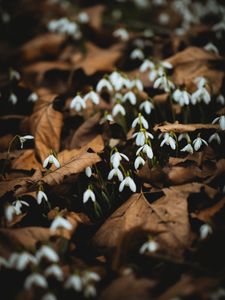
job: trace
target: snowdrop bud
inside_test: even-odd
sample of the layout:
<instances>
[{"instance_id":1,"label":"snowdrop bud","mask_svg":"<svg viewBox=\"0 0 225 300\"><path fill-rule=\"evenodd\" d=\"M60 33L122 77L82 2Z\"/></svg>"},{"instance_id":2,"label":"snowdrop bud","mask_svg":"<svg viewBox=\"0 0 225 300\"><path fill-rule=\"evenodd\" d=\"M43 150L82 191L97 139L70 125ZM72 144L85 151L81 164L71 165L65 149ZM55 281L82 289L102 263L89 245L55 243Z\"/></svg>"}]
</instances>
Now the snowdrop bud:
<instances>
[{"instance_id":1,"label":"snowdrop bud","mask_svg":"<svg viewBox=\"0 0 225 300\"><path fill-rule=\"evenodd\" d=\"M80 23L85 24L89 22L90 20L89 15L85 12L80 12L78 16L78 19Z\"/></svg>"},{"instance_id":2,"label":"snowdrop bud","mask_svg":"<svg viewBox=\"0 0 225 300\"><path fill-rule=\"evenodd\" d=\"M84 205L89 199L91 199L93 203L97 200L96 199L94 192L89 188L84 192L83 197L83 201Z\"/></svg>"},{"instance_id":3,"label":"snowdrop bud","mask_svg":"<svg viewBox=\"0 0 225 300\"><path fill-rule=\"evenodd\" d=\"M213 231L210 225L208 224L205 224L201 225L201 226L199 230L200 235L200 239L202 240L206 239L209 235L213 233Z\"/></svg>"},{"instance_id":4,"label":"snowdrop bud","mask_svg":"<svg viewBox=\"0 0 225 300\"><path fill-rule=\"evenodd\" d=\"M51 224L50 229L51 230L55 230L61 228L68 230L71 230L72 229L72 225L69 221L64 218L60 216L57 216L53 221Z\"/></svg>"},{"instance_id":5,"label":"snowdrop bud","mask_svg":"<svg viewBox=\"0 0 225 300\"><path fill-rule=\"evenodd\" d=\"M137 156L135 160L134 165L135 169L137 170L140 166L145 164L145 160L140 156Z\"/></svg>"},{"instance_id":6,"label":"snowdrop bud","mask_svg":"<svg viewBox=\"0 0 225 300\"><path fill-rule=\"evenodd\" d=\"M16 95L13 93L11 93L9 97L9 102L11 102L14 106L16 104L18 99Z\"/></svg>"},{"instance_id":7,"label":"snowdrop bud","mask_svg":"<svg viewBox=\"0 0 225 300\"><path fill-rule=\"evenodd\" d=\"M42 200L46 200L44 201L48 202L48 198L46 194L42 191L40 191L42 190L38 191L36 198L37 199L37 203L40 205L42 202Z\"/></svg>"},{"instance_id":8,"label":"snowdrop bud","mask_svg":"<svg viewBox=\"0 0 225 300\"><path fill-rule=\"evenodd\" d=\"M153 253L157 251L159 247L158 243L153 240L151 240L146 242L141 246L141 247L139 251L140 254L145 254L143 253L148 252Z\"/></svg>"},{"instance_id":9,"label":"snowdrop bud","mask_svg":"<svg viewBox=\"0 0 225 300\"><path fill-rule=\"evenodd\" d=\"M59 257L57 253L50 247L46 245L43 245L36 253L36 257L39 262L44 258L48 259L51 262L57 262L59 261Z\"/></svg>"},{"instance_id":10,"label":"snowdrop bud","mask_svg":"<svg viewBox=\"0 0 225 300\"><path fill-rule=\"evenodd\" d=\"M217 97L216 102L222 105L225 105L225 97L221 94Z\"/></svg>"},{"instance_id":11,"label":"snowdrop bud","mask_svg":"<svg viewBox=\"0 0 225 300\"><path fill-rule=\"evenodd\" d=\"M129 38L129 34L127 30L123 28L120 28L118 29L113 32L113 36L117 38L119 38L123 41L127 41Z\"/></svg>"},{"instance_id":12,"label":"snowdrop bud","mask_svg":"<svg viewBox=\"0 0 225 300\"><path fill-rule=\"evenodd\" d=\"M42 300L57 300L56 296L55 295L51 293L48 293L44 295L41 299Z\"/></svg>"},{"instance_id":13,"label":"snowdrop bud","mask_svg":"<svg viewBox=\"0 0 225 300\"><path fill-rule=\"evenodd\" d=\"M54 276L58 281L62 281L63 279L63 274L62 269L57 265L56 264L49 266L45 271L45 276Z\"/></svg>"},{"instance_id":14,"label":"snowdrop bud","mask_svg":"<svg viewBox=\"0 0 225 300\"><path fill-rule=\"evenodd\" d=\"M38 99L38 95L34 92L32 93L28 96L28 101L31 102L36 102Z\"/></svg>"},{"instance_id":15,"label":"snowdrop bud","mask_svg":"<svg viewBox=\"0 0 225 300\"><path fill-rule=\"evenodd\" d=\"M82 279L79 275L73 274L75 275L71 275L66 281L64 287L67 289L73 288L75 291L80 292L81 292L83 287Z\"/></svg>"},{"instance_id":16,"label":"snowdrop bud","mask_svg":"<svg viewBox=\"0 0 225 300\"><path fill-rule=\"evenodd\" d=\"M135 49L131 52L130 57L133 61L134 60L136 59L143 60L144 58L144 54L142 50L138 49Z\"/></svg>"},{"instance_id":17,"label":"snowdrop bud","mask_svg":"<svg viewBox=\"0 0 225 300\"><path fill-rule=\"evenodd\" d=\"M84 292L84 296L87 298L92 297L96 297L97 294L96 289L94 285L88 284L89 285L85 286Z\"/></svg>"},{"instance_id":18,"label":"snowdrop bud","mask_svg":"<svg viewBox=\"0 0 225 300\"><path fill-rule=\"evenodd\" d=\"M85 172L86 176L90 178L92 175L92 170L90 166L89 166L85 168Z\"/></svg>"},{"instance_id":19,"label":"snowdrop bud","mask_svg":"<svg viewBox=\"0 0 225 300\"><path fill-rule=\"evenodd\" d=\"M125 186L129 187L131 191L135 193L136 191L136 185L134 181L130 176L126 176L124 180L121 182L119 187L119 191L122 192Z\"/></svg>"},{"instance_id":20,"label":"snowdrop bud","mask_svg":"<svg viewBox=\"0 0 225 300\"><path fill-rule=\"evenodd\" d=\"M31 288L34 285L44 288L47 288L48 286L48 284L46 280L42 275L37 273L32 273L34 274L30 274L26 279L24 284L24 288L27 290Z\"/></svg>"}]
</instances>

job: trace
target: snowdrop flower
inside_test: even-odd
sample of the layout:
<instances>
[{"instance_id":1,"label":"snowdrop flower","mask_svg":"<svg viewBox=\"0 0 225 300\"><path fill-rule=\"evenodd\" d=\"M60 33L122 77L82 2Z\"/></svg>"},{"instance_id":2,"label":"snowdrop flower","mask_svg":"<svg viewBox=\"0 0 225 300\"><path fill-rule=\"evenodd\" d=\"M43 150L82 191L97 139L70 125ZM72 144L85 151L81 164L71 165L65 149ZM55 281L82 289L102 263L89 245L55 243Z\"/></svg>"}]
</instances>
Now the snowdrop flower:
<instances>
[{"instance_id":1,"label":"snowdrop flower","mask_svg":"<svg viewBox=\"0 0 225 300\"><path fill-rule=\"evenodd\" d=\"M185 140L190 141L190 137L188 133L181 133L180 135L179 133L178 140L179 141L183 140L181 139L187 139Z\"/></svg>"},{"instance_id":2,"label":"snowdrop flower","mask_svg":"<svg viewBox=\"0 0 225 300\"><path fill-rule=\"evenodd\" d=\"M42 200L46 200L44 201L48 202L48 197L47 196L43 191L39 190L36 197L38 205L39 203L39 206L42 202Z\"/></svg>"},{"instance_id":3,"label":"snowdrop flower","mask_svg":"<svg viewBox=\"0 0 225 300\"><path fill-rule=\"evenodd\" d=\"M188 152L189 154L193 154L194 151L192 146L191 143L189 143L179 151L184 152Z\"/></svg>"},{"instance_id":4,"label":"snowdrop flower","mask_svg":"<svg viewBox=\"0 0 225 300\"><path fill-rule=\"evenodd\" d=\"M92 297L96 297L97 294L96 289L93 285L89 284L85 287L84 292L84 296L87 298Z\"/></svg>"},{"instance_id":5,"label":"snowdrop flower","mask_svg":"<svg viewBox=\"0 0 225 300\"><path fill-rule=\"evenodd\" d=\"M158 243L153 240L148 240L150 241L145 242L141 247L139 251L140 254L144 254L146 251L152 253L156 252L157 251L159 247Z\"/></svg>"},{"instance_id":6,"label":"snowdrop flower","mask_svg":"<svg viewBox=\"0 0 225 300\"><path fill-rule=\"evenodd\" d=\"M14 106L16 104L18 99L16 95L13 93L11 93L9 97L9 102L11 102Z\"/></svg>"},{"instance_id":7,"label":"snowdrop flower","mask_svg":"<svg viewBox=\"0 0 225 300\"><path fill-rule=\"evenodd\" d=\"M69 221L64 218L60 216L57 216L53 221L51 224L50 229L51 230L55 230L61 228L68 230L71 230L72 229L72 225Z\"/></svg>"},{"instance_id":8,"label":"snowdrop flower","mask_svg":"<svg viewBox=\"0 0 225 300\"><path fill-rule=\"evenodd\" d=\"M215 141L219 144L221 144L221 140L219 134L217 133L215 133L211 135L208 141L210 143L213 141Z\"/></svg>"},{"instance_id":9,"label":"snowdrop flower","mask_svg":"<svg viewBox=\"0 0 225 300\"><path fill-rule=\"evenodd\" d=\"M205 224L201 225L201 226L199 230L200 238L202 240L206 239L209 235L213 233L212 227L208 224Z\"/></svg>"},{"instance_id":10,"label":"snowdrop flower","mask_svg":"<svg viewBox=\"0 0 225 300\"><path fill-rule=\"evenodd\" d=\"M135 128L138 123L140 126L141 127L145 127L143 128L148 129L149 126L147 120L140 114L142 113L139 113L137 118L134 119L131 126L133 128Z\"/></svg>"},{"instance_id":11,"label":"snowdrop flower","mask_svg":"<svg viewBox=\"0 0 225 300\"><path fill-rule=\"evenodd\" d=\"M8 261L2 257L0 257L0 271L2 266L6 268L8 268Z\"/></svg>"},{"instance_id":12,"label":"snowdrop flower","mask_svg":"<svg viewBox=\"0 0 225 300\"><path fill-rule=\"evenodd\" d=\"M22 212L21 210L23 205L27 206L28 208L30 205L28 203L22 200L15 200L17 201L13 201L12 205L14 206L16 214L18 215L22 213Z\"/></svg>"},{"instance_id":13,"label":"snowdrop flower","mask_svg":"<svg viewBox=\"0 0 225 300\"><path fill-rule=\"evenodd\" d=\"M148 100L146 100L140 104L139 108L140 110L144 110L146 114L151 114L152 109L154 109L154 106L152 102Z\"/></svg>"},{"instance_id":14,"label":"snowdrop flower","mask_svg":"<svg viewBox=\"0 0 225 300\"><path fill-rule=\"evenodd\" d=\"M114 71L109 75L109 79L112 85L115 86L118 84L119 81L121 85L122 81L122 77L120 73L116 71ZM122 87L122 85L119 86Z\"/></svg>"},{"instance_id":15,"label":"snowdrop flower","mask_svg":"<svg viewBox=\"0 0 225 300\"><path fill-rule=\"evenodd\" d=\"M66 281L64 287L67 289L73 288L75 291L80 292L81 292L83 287L82 278L77 274L73 274L75 275L71 275Z\"/></svg>"},{"instance_id":16,"label":"snowdrop flower","mask_svg":"<svg viewBox=\"0 0 225 300\"><path fill-rule=\"evenodd\" d=\"M73 109L74 109L78 112L82 111L81 110L86 108L86 104L84 99L79 95L75 96L72 100L70 104L70 108Z\"/></svg>"},{"instance_id":17,"label":"snowdrop flower","mask_svg":"<svg viewBox=\"0 0 225 300\"><path fill-rule=\"evenodd\" d=\"M209 297L210 300L219 300L224 298L225 296L225 289L221 288L218 288L215 292L211 293Z\"/></svg>"},{"instance_id":18,"label":"snowdrop flower","mask_svg":"<svg viewBox=\"0 0 225 300\"><path fill-rule=\"evenodd\" d=\"M42 275L37 273L32 273L34 274L30 274L26 279L24 284L24 288L27 290L31 288L34 285L44 288L47 288L48 286L47 280Z\"/></svg>"},{"instance_id":19,"label":"snowdrop flower","mask_svg":"<svg viewBox=\"0 0 225 300\"><path fill-rule=\"evenodd\" d=\"M201 87L193 93L191 97L191 103L194 105L202 100L205 104L209 104L211 100L211 97L209 93L205 87Z\"/></svg>"},{"instance_id":20,"label":"snowdrop flower","mask_svg":"<svg viewBox=\"0 0 225 300\"><path fill-rule=\"evenodd\" d=\"M189 104L191 100L191 95L186 91L185 90L183 91L179 89L176 89L173 94L173 99L182 106L186 105L190 105Z\"/></svg>"},{"instance_id":21,"label":"snowdrop flower","mask_svg":"<svg viewBox=\"0 0 225 300\"><path fill-rule=\"evenodd\" d=\"M15 207L11 205L8 205L5 209L5 217L8 222L11 222L13 220L14 216L14 215L18 215L18 213L16 211Z\"/></svg>"},{"instance_id":22,"label":"snowdrop flower","mask_svg":"<svg viewBox=\"0 0 225 300\"><path fill-rule=\"evenodd\" d=\"M34 92L32 93L28 96L28 101L31 102L36 102L38 99L38 95Z\"/></svg>"},{"instance_id":23,"label":"snowdrop flower","mask_svg":"<svg viewBox=\"0 0 225 300\"><path fill-rule=\"evenodd\" d=\"M158 19L160 24L165 25L167 25L168 24L170 20L170 16L166 13L162 13L160 14Z\"/></svg>"},{"instance_id":24,"label":"snowdrop flower","mask_svg":"<svg viewBox=\"0 0 225 300\"><path fill-rule=\"evenodd\" d=\"M120 192L122 192L125 186L129 187L131 191L135 193L136 191L136 185L134 181L130 176L126 176L120 184L119 189Z\"/></svg>"},{"instance_id":25,"label":"snowdrop flower","mask_svg":"<svg viewBox=\"0 0 225 300\"><path fill-rule=\"evenodd\" d=\"M111 84L107 79L103 78L104 79L101 79L98 83L96 87L96 91L99 93L101 93L103 89L110 91L108 92L112 92L113 90L113 88Z\"/></svg>"},{"instance_id":26,"label":"snowdrop flower","mask_svg":"<svg viewBox=\"0 0 225 300\"><path fill-rule=\"evenodd\" d=\"M197 85L198 89L202 88L203 87L207 84L207 82L206 78L205 78L201 76L196 78L195 77L194 83Z\"/></svg>"},{"instance_id":27,"label":"snowdrop flower","mask_svg":"<svg viewBox=\"0 0 225 300\"><path fill-rule=\"evenodd\" d=\"M135 49L131 52L130 57L133 61L134 60L136 59L143 60L144 58L144 54L142 50L138 49Z\"/></svg>"},{"instance_id":28,"label":"snowdrop flower","mask_svg":"<svg viewBox=\"0 0 225 300\"><path fill-rule=\"evenodd\" d=\"M145 160L140 156L137 156L135 160L134 165L135 169L137 170L140 166L145 164Z\"/></svg>"},{"instance_id":29,"label":"snowdrop flower","mask_svg":"<svg viewBox=\"0 0 225 300\"><path fill-rule=\"evenodd\" d=\"M56 168L60 168L60 164L56 157L52 154L51 154L44 160L43 165L44 168L48 168L49 164L50 166L50 168L52 164L54 164Z\"/></svg>"},{"instance_id":30,"label":"snowdrop flower","mask_svg":"<svg viewBox=\"0 0 225 300\"><path fill-rule=\"evenodd\" d=\"M63 279L63 274L62 269L57 265L56 264L49 266L45 271L45 276L54 276L58 281L62 281Z\"/></svg>"},{"instance_id":31,"label":"snowdrop flower","mask_svg":"<svg viewBox=\"0 0 225 300\"><path fill-rule=\"evenodd\" d=\"M43 245L36 253L36 257L39 262L44 258L45 258L51 262L57 262L59 261L59 257L57 253L50 247L46 245Z\"/></svg>"},{"instance_id":32,"label":"snowdrop flower","mask_svg":"<svg viewBox=\"0 0 225 300\"><path fill-rule=\"evenodd\" d=\"M161 148L164 144L165 144L169 146L174 150L176 149L176 142L174 138L168 133L166 133L163 135L163 139L160 145Z\"/></svg>"},{"instance_id":33,"label":"snowdrop flower","mask_svg":"<svg viewBox=\"0 0 225 300\"><path fill-rule=\"evenodd\" d=\"M89 15L85 12L80 12L78 15L78 21L83 24L87 24L90 20Z\"/></svg>"},{"instance_id":34,"label":"snowdrop flower","mask_svg":"<svg viewBox=\"0 0 225 300\"><path fill-rule=\"evenodd\" d=\"M166 92L170 92L170 90L175 88L174 84L169 80L168 79L165 74L162 74L162 75L158 77L155 81L153 85L153 88L158 89L158 88L162 89Z\"/></svg>"},{"instance_id":35,"label":"snowdrop flower","mask_svg":"<svg viewBox=\"0 0 225 300\"><path fill-rule=\"evenodd\" d=\"M147 70L155 68L155 66L154 62L150 61L152 60L146 59L141 65L139 69L141 73L142 72L146 72Z\"/></svg>"},{"instance_id":36,"label":"snowdrop flower","mask_svg":"<svg viewBox=\"0 0 225 300\"><path fill-rule=\"evenodd\" d=\"M84 192L83 197L83 201L84 205L89 199L91 199L93 203L97 200L96 199L94 192L89 188Z\"/></svg>"},{"instance_id":37,"label":"snowdrop flower","mask_svg":"<svg viewBox=\"0 0 225 300\"><path fill-rule=\"evenodd\" d=\"M37 261L35 257L29 253L25 252L21 252L23 253L14 253L14 255L11 255L10 259L9 257L9 264L10 268L15 268L17 270L21 271L25 270L28 265L30 264L37 265Z\"/></svg>"},{"instance_id":38,"label":"snowdrop flower","mask_svg":"<svg viewBox=\"0 0 225 300\"><path fill-rule=\"evenodd\" d=\"M21 149L23 149L23 144L28 140L34 139L34 137L30 135L26 135L24 136L20 136L19 138L21 146Z\"/></svg>"},{"instance_id":39,"label":"snowdrop flower","mask_svg":"<svg viewBox=\"0 0 225 300\"><path fill-rule=\"evenodd\" d=\"M221 130L225 130L225 115L221 115L221 116L214 119L212 123L213 124L217 123L218 121Z\"/></svg>"},{"instance_id":40,"label":"snowdrop flower","mask_svg":"<svg viewBox=\"0 0 225 300\"><path fill-rule=\"evenodd\" d=\"M135 79L131 81L131 85L132 87L136 87L138 91L143 91L144 89L144 87L142 81L139 79Z\"/></svg>"},{"instance_id":41,"label":"snowdrop flower","mask_svg":"<svg viewBox=\"0 0 225 300\"><path fill-rule=\"evenodd\" d=\"M86 271L83 275L83 280L84 284L87 284L94 281L97 282L101 280L101 277L96 272L90 271Z\"/></svg>"},{"instance_id":42,"label":"snowdrop flower","mask_svg":"<svg viewBox=\"0 0 225 300\"><path fill-rule=\"evenodd\" d=\"M51 293L48 293L44 295L41 299L42 300L57 300L56 296L55 295Z\"/></svg>"},{"instance_id":43,"label":"snowdrop flower","mask_svg":"<svg viewBox=\"0 0 225 300\"><path fill-rule=\"evenodd\" d=\"M141 147L137 150L136 155L139 155L140 153L141 152L146 153L147 157L150 159L154 158L153 157L153 152L151 146L150 146L147 144L145 144L145 145Z\"/></svg>"},{"instance_id":44,"label":"snowdrop flower","mask_svg":"<svg viewBox=\"0 0 225 300\"><path fill-rule=\"evenodd\" d=\"M117 168L113 168L109 173L108 176L108 180L110 180L115 176L117 176L120 182L121 181L123 180L123 175L121 171L119 171L121 170Z\"/></svg>"},{"instance_id":45,"label":"snowdrop flower","mask_svg":"<svg viewBox=\"0 0 225 300\"><path fill-rule=\"evenodd\" d=\"M86 176L90 178L92 175L92 170L90 166L89 166L85 168L85 172Z\"/></svg>"},{"instance_id":46,"label":"snowdrop flower","mask_svg":"<svg viewBox=\"0 0 225 300\"><path fill-rule=\"evenodd\" d=\"M127 41L129 39L129 35L128 31L124 28L120 28L118 29L113 32L113 36L122 40L123 41Z\"/></svg>"},{"instance_id":47,"label":"snowdrop flower","mask_svg":"<svg viewBox=\"0 0 225 300\"><path fill-rule=\"evenodd\" d=\"M112 112L112 116L114 117L118 115L119 114L123 115L124 117L126 114L126 112L123 106L119 103L118 103L113 107Z\"/></svg>"},{"instance_id":48,"label":"snowdrop flower","mask_svg":"<svg viewBox=\"0 0 225 300\"><path fill-rule=\"evenodd\" d=\"M102 124L108 121L109 122L113 122L114 120L111 114L110 114L106 111L105 110L103 118L100 120L100 124Z\"/></svg>"},{"instance_id":49,"label":"snowdrop flower","mask_svg":"<svg viewBox=\"0 0 225 300\"><path fill-rule=\"evenodd\" d=\"M129 161L129 158L124 154L117 151L115 151L114 154L111 155L110 160L111 163L114 169L118 169L119 166L122 159L126 159L124 160Z\"/></svg>"},{"instance_id":50,"label":"snowdrop flower","mask_svg":"<svg viewBox=\"0 0 225 300\"><path fill-rule=\"evenodd\" d=\"M205 45L204 48L206 51L213 52L217 54L219 54L218 48L213 44L211 43L209 43Z\"/></svg>"},{"instance_id":51,"label":"snowdrop flower","mask_svg":"<svg viewBox=\"0 0 225 300\"><path fill-rule=\"evenodd\" d=\"M173 67L173 65L167 61L162 61L160 62L160 66L161 66L166 69L172 69Z\"/></svg>"},{"instance_id":52,"label":"snowdrop flower","mask_svg":"<svg viewBox=\"0 0 225 300\"><path fill-rule=\"evenodd\" d=\"M134 133L132 137L135 138L136 136L136 138L135 142L137 146L143 146L149 138L152 139L155 137L150 133L145 130L142 130L136 133Z\"/></svg>"},{"instance_id":53,"label":"snowdrop flower","mask_svg":"<svg viewBox=\"0 0 225 300\"><path fill-rule=\"evenodd\" d=\"M21 76L19 72L13 69L11 69L10 72L10 78L11 80L15 79L19 81L21 78Z\"/></svg>"},{"instance_id":54,"label":"snowdrop flower","mask_svg":"<svg viewBox=\"0 0 225 300\"><path fill-rule=\"evenodd\" d=\"M202 144L206 144L204 145L208 146L208 143L203 139L199 136L193 141L194 150L197 151L201 148Z\"/></svg>"},{"instance_id":55,"label":"snowdrop flower","mask_svg":"<svg viewBox=\"0 0 225 300\"><path fill-rule=\"evenodd\" d=\"M100 101L99 96L97 93L92 90L93 91L91 91L87 94L85 95L84 99L85 101L90 100L95 104L98 105Z\"/></svg>"},{"instance_id":56,"label":"snowdrop flower","mask_svg":"<svg viewBox=\"0 0 225 300\"><path fill-rule=\"evenodd\" d=\"M225 99L223 95L221 94L217 97L216 102L222 105L225 105Z\"/></svg>"},{"instance_id":57,"label":"snowdrop flower","mask_svg":"<svg viewBox=\"0 0 225 300\"><path fill-rule=\"evenodd\" d=\"M136 94L135 96L134 92L130 91L128 92L123 96L123 100L121 101L126 102L127 100L133 105L137 104L136 103Z\"/></svg>"}]
</instances>

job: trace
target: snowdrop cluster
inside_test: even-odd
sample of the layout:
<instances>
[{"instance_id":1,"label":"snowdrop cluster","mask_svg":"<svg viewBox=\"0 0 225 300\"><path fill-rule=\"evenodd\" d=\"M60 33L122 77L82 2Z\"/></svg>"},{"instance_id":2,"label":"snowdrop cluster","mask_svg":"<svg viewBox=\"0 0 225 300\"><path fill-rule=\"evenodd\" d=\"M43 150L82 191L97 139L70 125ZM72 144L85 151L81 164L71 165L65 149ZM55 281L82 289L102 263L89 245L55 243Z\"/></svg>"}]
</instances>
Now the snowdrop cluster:
<instances>
[{"instance_id":1,"label":"snowdrop cluster","mask_svg":"<svg viewBox=\"0 0 225 300\"><path fill-rule=\"evenodd\" d=\"M146 59L141 65L139 69L141 73L142 72L149 72L148 75L148 79L152 82L156 80L158 77L158 79L161 78L161 80L160 81L158 80L156 84L155 82L155 88L158 88L160 85L167 86L167 82L161 83L162 79L161 77L164 75L163 80L164 81L166 81L166 77L165 75L167 71L173 68L172 64L166 61L161 61L155 62L149 59Z\"/></svg>"},{"instance_id":2,"label":"snowdrop cluster","mask_svg":"<svg viewBox=\"0 0 225 300\"><path fill-rule=\"evenodd\" d=\"M151 144L151 139L154 139L154 136L146 130L150 127L149 126L147 121L141 113L139 113L137 118L133 119L132 127L135 128L138 126L138 132L133 133L133 138L135 138L135 145L139 147L137 151L136 152L136 158L134 164L134 166L136 170L141 166L145 164L146 157L148 159L152 159L154 155L153 156L153 152Z\"/></svg>"},{"instance_id":3,"label":"snowdrop cluster","mask_svg":"<svg viewBox=\"0 0 225 300\"><path fill-rule=\"evenodd\" d=\"M68 277L64 285L65 289L72 289L77 292L83 294L85 298L94 297L97 295L96 287L96 283L100 281L102 279L101 278L97 272L91 271L86 270L84 271L77 271L73 274Z\"/></svg>"},{"instance_id":4,"label":"snowdrop cluster","mask_svg":"<svg viewBox=\"0 0 225 300\"><path fill-rule=\"evenodd\" d=\"M70 104L70 108L75 110L75 111L79 112L83 110L87 107L87 101L91 101L93 104L98 105L100 101L100 97L99 96L95 91L92 90L89 92L83 97L78 93L72 100Z\"/></svg>"},{"instance_id":5,"label":"snowdrop cluster","mask_svg":"<svg viewBox=\"0 0 225 300\"><path fill-rule=\"evenodd\" d=\"M48 24L47 26L49 31L52 32L63 34L65 34L77 40L81 38L82 36L81 31L77 22L71 21L67 18L60 18L62 19L55 20L51 20Z\"/></svg>"},{"instance_id":6,"label":"snowdrop cluster","mask_svg":"<svg viewBox=\"0 0 225 300\"><path fill-rule=\"evenodd\" d=\"M108 180L113 180L111 179L115 177L120 181L119 190L121 192L122 192L125 186L129 187L132 192L136 192L136 185L133 179L131 178L130 173L131 172L126 172L121 162L122 161L124 160L128 162L130 160L129 159L125 154L121 153L115 148L116 149L113 149L110 159L110 162L112 167L108 175Z\"/></svg>"}]
</instances>

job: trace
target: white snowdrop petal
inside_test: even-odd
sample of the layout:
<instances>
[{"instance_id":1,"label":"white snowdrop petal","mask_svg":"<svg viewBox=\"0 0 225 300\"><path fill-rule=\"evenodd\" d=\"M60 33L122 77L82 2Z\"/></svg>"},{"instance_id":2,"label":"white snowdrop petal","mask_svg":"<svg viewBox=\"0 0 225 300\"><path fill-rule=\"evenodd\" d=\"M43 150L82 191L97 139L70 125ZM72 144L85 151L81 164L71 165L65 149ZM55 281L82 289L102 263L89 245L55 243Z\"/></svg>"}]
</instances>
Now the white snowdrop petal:
<instances>
[{"instance_id":1,"label":"white snowdrop petal","mask_svg":"<svg viewBox=\"0 0 225 300\"><path fill-rule=\"evenodd\" d=\"M32 273L34 274L29 275L26 279L24 283L24 287L25 289L29 289L34 285L35 285L39 286L43 288L47 288L48 286L48 284L45 278L41 275L37 273Z\"/></svg>"}]
</instances>

